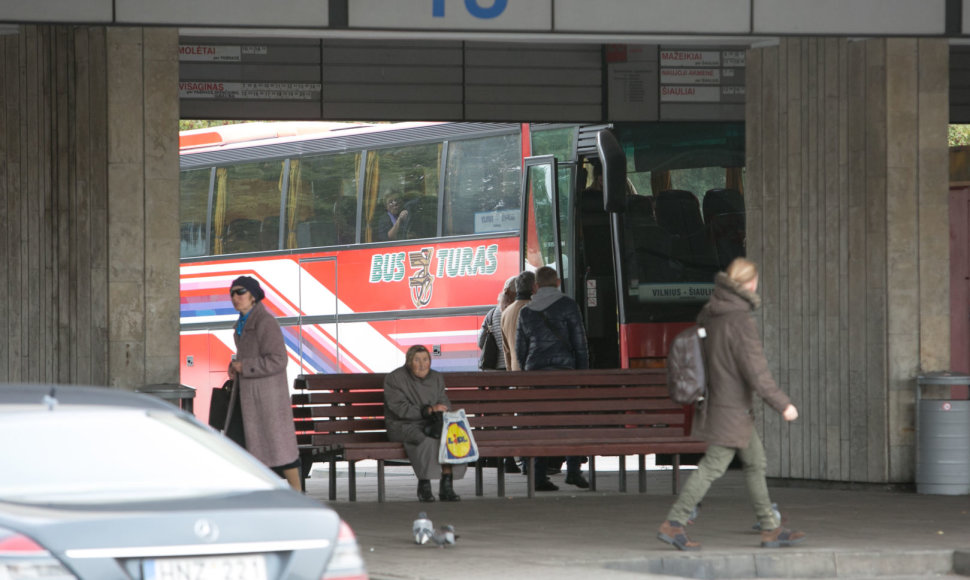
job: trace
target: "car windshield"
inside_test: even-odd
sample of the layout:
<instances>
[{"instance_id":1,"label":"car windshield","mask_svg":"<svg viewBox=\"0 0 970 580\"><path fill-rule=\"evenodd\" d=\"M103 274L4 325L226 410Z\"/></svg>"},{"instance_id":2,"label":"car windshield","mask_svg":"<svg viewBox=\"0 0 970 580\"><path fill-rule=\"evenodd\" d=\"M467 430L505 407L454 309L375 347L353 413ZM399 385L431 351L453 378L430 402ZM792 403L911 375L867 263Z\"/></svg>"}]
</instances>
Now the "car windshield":
<instances>
[{"instance_id":1,"label":"car windshield","mask_svg":"<svg viewBox=\"0 0 970 580\"><path fill-rule=\"evenodd\" d=\"M48 410L4 408L0 413L0 484L0 502L83 504L177 499L273 489L283 485L282 481L227 439L173 412L138 409L109 409L78 406L63 406Z\"/></svg>"}]
</instances>

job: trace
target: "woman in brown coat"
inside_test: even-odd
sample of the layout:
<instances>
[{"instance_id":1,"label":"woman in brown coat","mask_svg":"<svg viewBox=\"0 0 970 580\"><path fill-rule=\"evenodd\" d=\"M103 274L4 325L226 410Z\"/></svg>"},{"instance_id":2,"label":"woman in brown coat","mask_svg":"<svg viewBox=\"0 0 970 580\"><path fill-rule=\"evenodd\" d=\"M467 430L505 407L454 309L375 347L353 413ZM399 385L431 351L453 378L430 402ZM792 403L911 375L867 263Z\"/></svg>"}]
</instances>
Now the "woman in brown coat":
<instances>
[{"instance_id":1,"label":"woman in brown coat","mask_svg":"<svg viewBox=\"0 0 970 580\"><path fill-rule=\"evenodd\" d=\"M788 421L794 421L799 414L787 395L778 388L770 373L751 311L761 304L757 294L758 274L755 264L743 258L738 258L716 276L714 293L698 317L698 323L706 329L707 337L703 343L703 353L709 379L707 399L698 405L693 435L709 443L706 453L687 482L658 532L658 538L682 550L697 550L701 544L688 539L683 526L693 509L700 503L712 483L723 475L736 453L742 461L746 485L760 526L762 547L788 547L804 539L804 533L783 528L773 512L766 481L766 458L762 443L754 427L753 396L755 392Z\"/></svg>"},{"instance_id":2,"label":"woman in brown coat","mask_svg":"<svg viewBox=\"0 0 970 580\"><path fill-rule=\"evenodd\" d=\"M300 462L293 422L293 416L286 374L287 355L281 329L274 317L261 303L264 293L257 280L248 276L242 276L233 281L230 291L233 307L241 313L233 334L237 352L227 371L236 382L237 388L233 389L226 427L233 418L233 408L240 409L245 437L245 448L253 455L280 475L297 491L301 491Z\"/></svg>"}]
</instances>

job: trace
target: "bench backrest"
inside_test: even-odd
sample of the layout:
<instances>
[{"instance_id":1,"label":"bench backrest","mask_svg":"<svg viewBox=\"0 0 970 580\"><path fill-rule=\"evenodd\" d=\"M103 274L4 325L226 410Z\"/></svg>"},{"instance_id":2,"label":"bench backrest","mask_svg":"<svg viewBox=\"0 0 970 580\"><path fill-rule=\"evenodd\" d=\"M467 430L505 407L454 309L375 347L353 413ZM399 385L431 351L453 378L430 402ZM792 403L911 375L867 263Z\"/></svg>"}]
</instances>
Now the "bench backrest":
<instances>
[{"instance_id":1,"label":"bench backrest","mask_svg":"<svg viewBox=\"0 0 970 580\"><path fill-rule=\"evenodd\" d=\"M686 437L690 434L691 407L674 403L668 398L665 371L650 369L613 369L607 370L510 372L443 372L448 396L454 408L464 408L479 440L583 436L592 439ZM383 414L383 373L303 375L297 379L293 399L298 440L301 445L337 446L351 442L386 441Z\"/></svg>"}]
</instances>

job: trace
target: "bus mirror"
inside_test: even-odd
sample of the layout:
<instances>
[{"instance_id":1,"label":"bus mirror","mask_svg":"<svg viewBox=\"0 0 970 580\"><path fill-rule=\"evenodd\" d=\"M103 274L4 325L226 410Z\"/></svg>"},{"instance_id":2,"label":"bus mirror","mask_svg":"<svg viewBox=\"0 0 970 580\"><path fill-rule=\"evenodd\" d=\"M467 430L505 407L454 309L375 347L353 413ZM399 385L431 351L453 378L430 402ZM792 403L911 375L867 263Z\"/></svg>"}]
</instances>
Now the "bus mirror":
<instances>
[{"instance_id":1,"label":"bus mirror","mask_svg":"<svg viewBox=\"0 0 970 580\"><path fill-rule=\"evenodd\" d=\"M608 130L600 130L596 138L596 145L602 166L603 174L603 185L604 209L608 212L624 212L626 205L626 192L627 188L626 171L626 156L615 136Z\"/></svg>"}]
</instances>

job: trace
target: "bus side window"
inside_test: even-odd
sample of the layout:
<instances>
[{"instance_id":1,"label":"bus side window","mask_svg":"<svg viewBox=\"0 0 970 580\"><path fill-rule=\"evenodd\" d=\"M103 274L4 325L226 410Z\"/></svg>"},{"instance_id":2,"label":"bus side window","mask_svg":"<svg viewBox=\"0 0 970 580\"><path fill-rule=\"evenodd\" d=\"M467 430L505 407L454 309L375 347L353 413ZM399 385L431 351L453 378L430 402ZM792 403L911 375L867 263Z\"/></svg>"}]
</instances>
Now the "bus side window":
<instances>
[{"instance_id":1,"label":"bus side window","mask_svg":"<svg viewBox=\"0 0 970 580\"><path fill-rule=\"evenodd\" d=\"M442 143L431 143L369 151L367 155L363 207L363 220L367 228L363 241L368 242L382 241L387 238L386 232L382 235L380 231L390 220L386 217L388 200L397 198L401 200L405 209L410 208L404 222L405 232L397 232L396 239L420 237L434 237L437 233L437 207L440 157L442 149ZM415 220L413 228L409 225L413 213Z\"/></svg>"},{"instance_id":2,"label":"bus side window","mask_svg":"<svg viewBox=\"0 0 970 580\"><path fill-rule=\"evenodd\" d=\"M229 254L278 249L278 233L275 241L269 242L268 237L272 237L272 225L267 225L269 236L264 238L262 233L264 221L279 221L281 196L285 185L282 178L285 161L275 160L226 166L216 169L215 192L212 215L213 254Z\"/></svg>"},{"instance_id":3,"label":"bus side window","mask_svg":"<svg viewBox=\"0 0 970 580\"><path fill-rule=\"evenodd\" d=\"M180 203L179 207L180 223L180 254L182 258L193 257L206 255L209 251L206 228L210 186L213 172L213 168L205 168L180 172Z\"/></svg>"},{"instance_id":4,"label":"bus side window","mask_svg":"<svg viewBox=\"0 0 970 580\"><path fill-rule=\"evenodd\" d=\"M354 243L356 239L356 201L360 152L346 153L308 157L293 161L291 165L289 190L287 196L287 207L284 225L286 233L284 241L284 248L302 248Z\"/></svg>"},{"instance_id":5,"label":"bus side window","mask_svg":"<svg viewBox=\"0 0 970 580\"><path fill-rule=\"evenodd\" d=\"M444 191L444 235L458 235L516 230L519 225L521 163L521 141L519 133L506 135L449 142Z\"/></svg>"}]
</instances>

